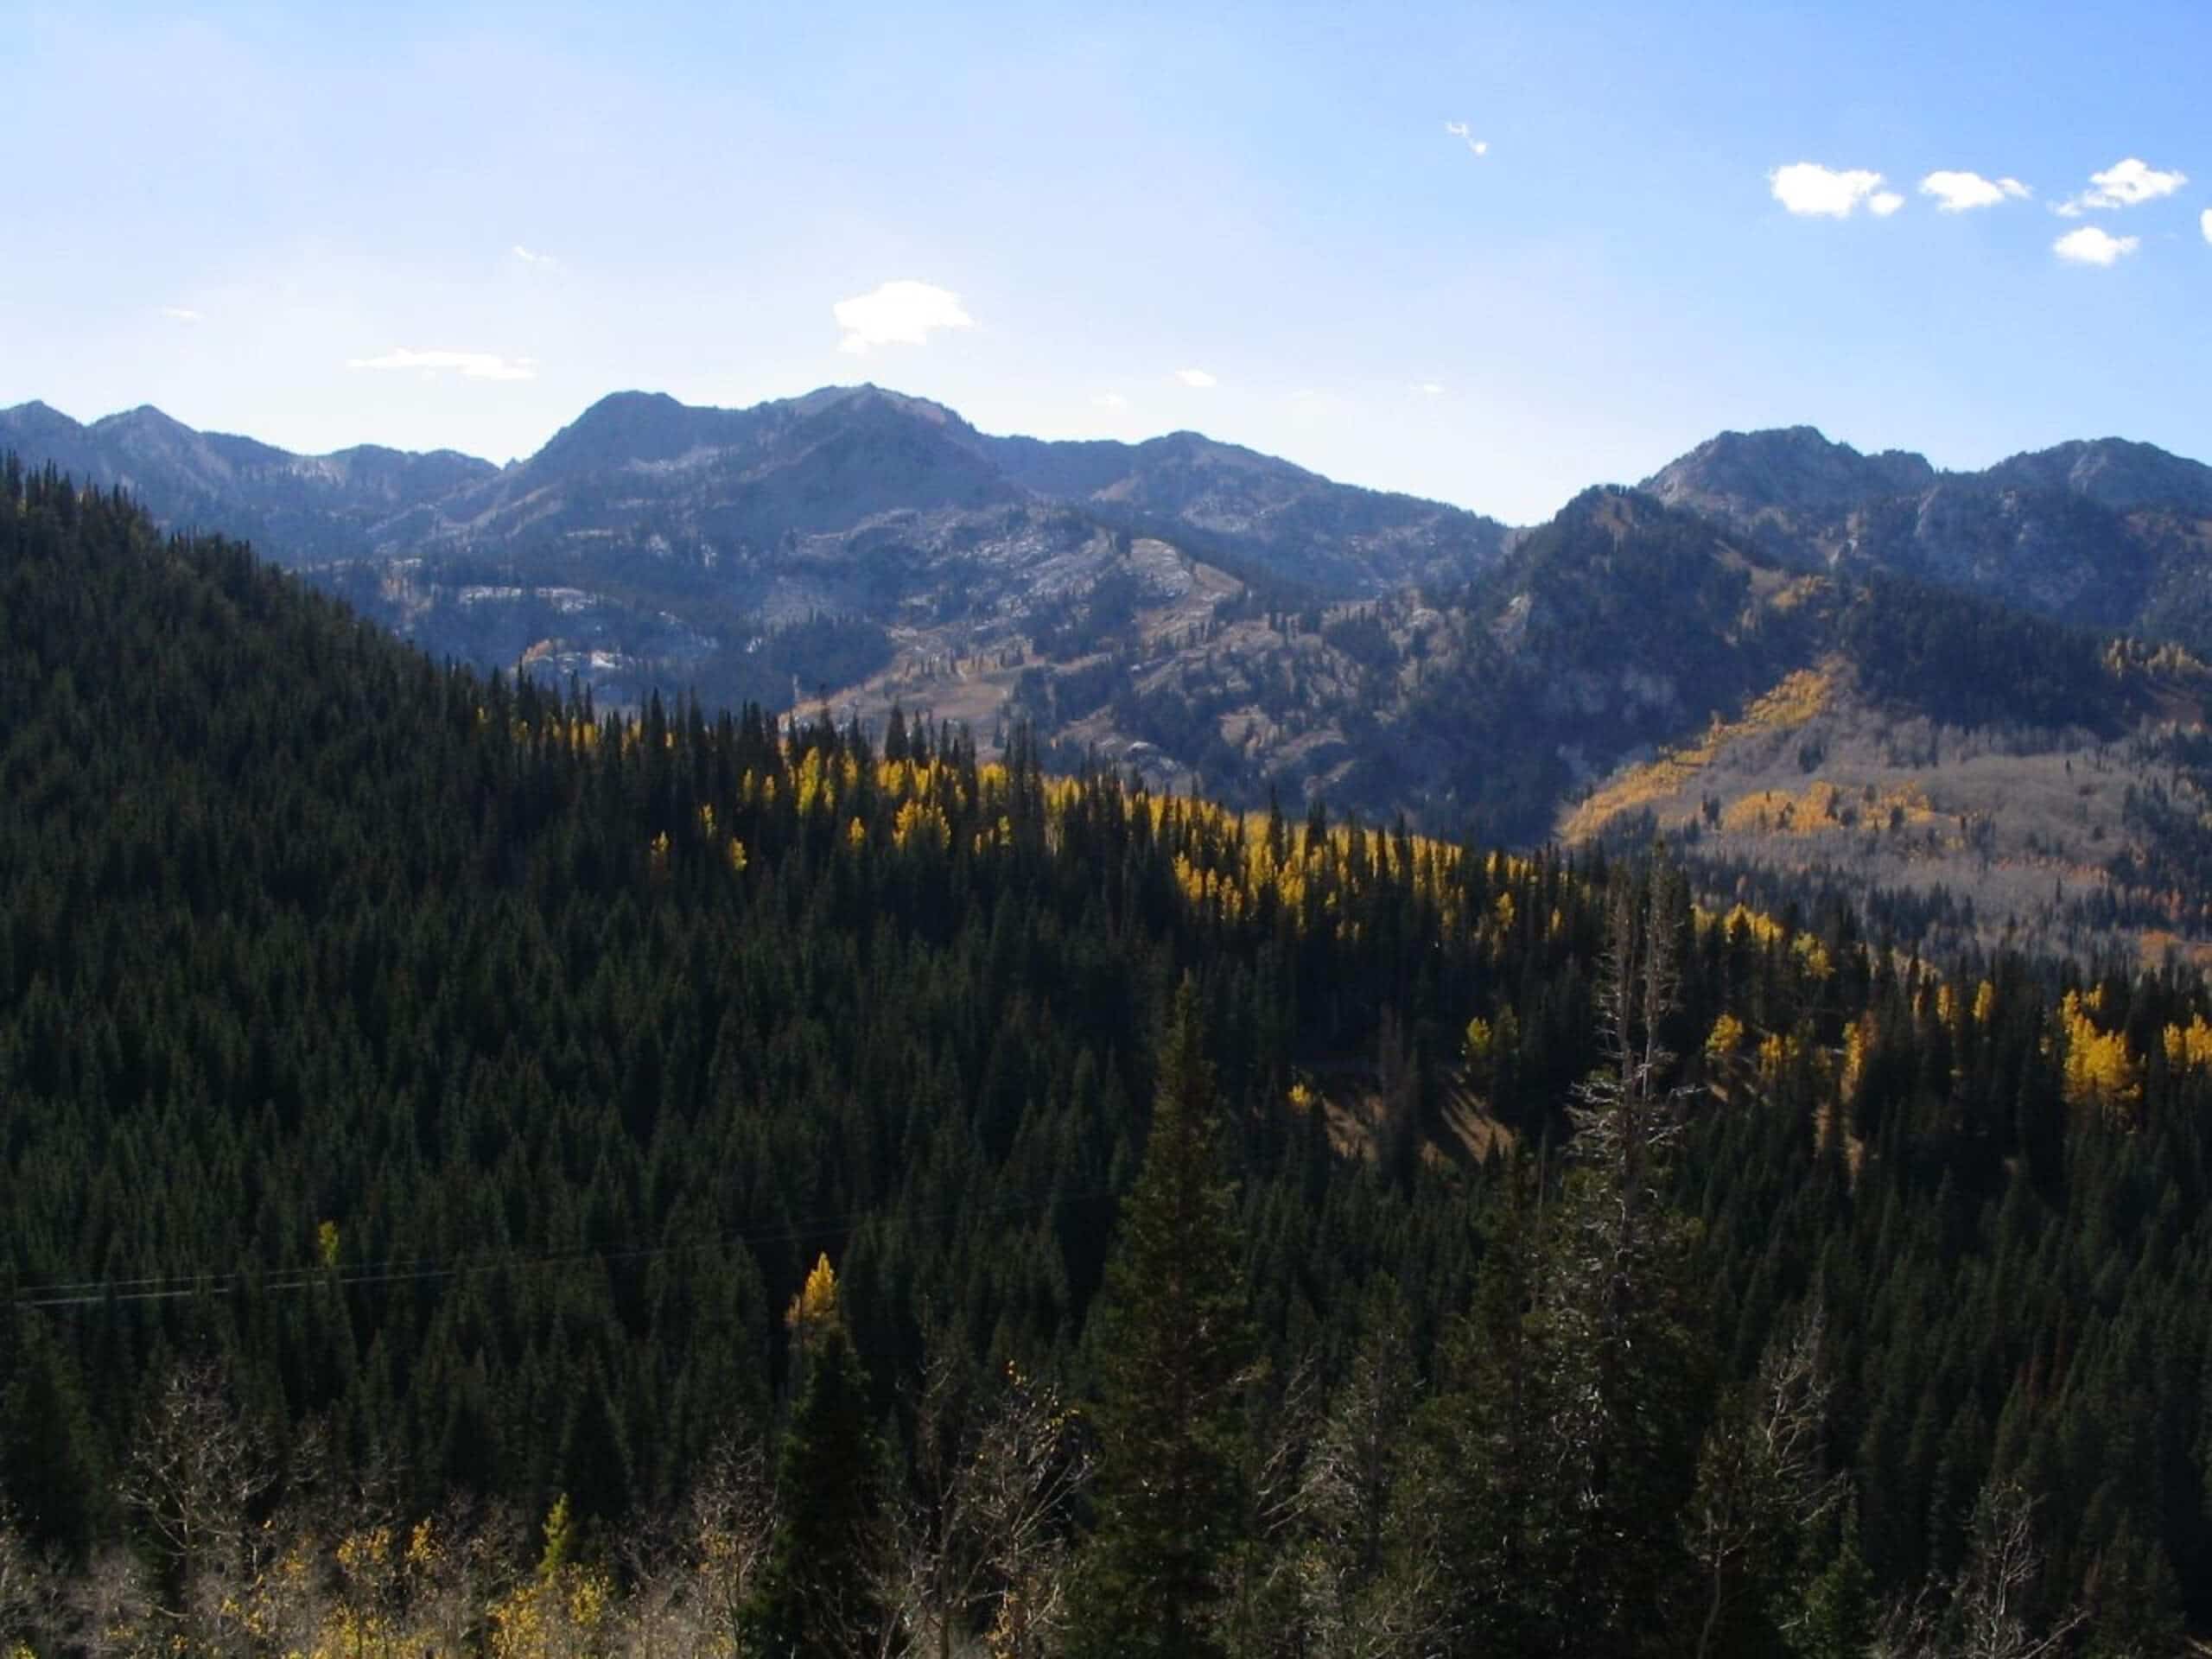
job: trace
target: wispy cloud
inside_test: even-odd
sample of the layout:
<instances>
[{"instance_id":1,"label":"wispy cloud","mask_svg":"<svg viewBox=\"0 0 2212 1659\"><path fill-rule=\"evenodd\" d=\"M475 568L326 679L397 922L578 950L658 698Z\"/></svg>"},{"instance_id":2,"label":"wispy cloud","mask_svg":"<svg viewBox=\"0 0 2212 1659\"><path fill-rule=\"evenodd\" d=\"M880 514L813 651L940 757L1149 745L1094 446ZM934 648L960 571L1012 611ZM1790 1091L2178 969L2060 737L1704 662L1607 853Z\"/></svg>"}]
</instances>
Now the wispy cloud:
<instances>
[{"instance_id":1,"label":"wispy cloud","mask_svg":"<svg viewBox=\"0 0 2212 1659\"><path fill-rule=\"evenodd\" d=\"M2133 236L2116 237L2097 226L2084 226L2061 236L2053 245L2053 251L2062 259L2069 263L2108 268L2117 264L2122 257L2138 251L2141 238Z\"/></svg>"},{"instance_id":2,"label":"wispy cloud","mask_svg":"<svg viewBox=\"0 0 2212 1659\"><path fill-rule=\"evenodd\" d=\"M1955 213L1995 206L2005 200L2027 199L2031 194L2027 185L2010 176L1992 180L1972 171L1943 169L1929 173L1920 181L1919 193L1936 198L1940 212Z\"/></svg>"},{"instance_id":3,"label":"wispy cloud","mask_svg":"<svg viewBox=\"0 0 2212 1659\"><path fill-rule=\"evenodd\" d=\"M512 256L522 264L550 270L561 269L563 262L556 256L533 250L521 244L515 244L512 249Z\"/></svg>"},{"instance_id":4,"label":"wispy cloud","mask_svg":"<svg viewBox=\"0 0 2212 1659\"><path fill-rule=\"evenodd\" d=\"M2139 158L2130 157L2090 176L2091 188L2056 206L2054 211L2065 217L2077 217L2085 212L2137 206L2175 194L2189 182L2186 175L2177 170L2164 171L2152 168Z\"/></svg>"},{"instance_id":5,"label":"wispy cloud","mask_svg":"<svg viewBox=\"0 0 2212 1659\"><path fill-rule=\"evenodd\" d=\"M528 357L511 359L489 353L411 349L402 347L377 357L348 359L346 366L351 370L391 371L417 371L428 376L453 372L467 378L500 381L530 380L536 377L536 359Z\"/></svg>"},{"instance_id":6,"label":"wispy cloud","mask_svg":"<svg viewBox=\"0 0 2212 1659\"><path fill-rule=\"evenodd\" d=\"M1878 217L1887 217L1904 206L1903 196L1883 189L1884 175L1866 169L1834 169L1817 163L1802 162L1774 168L1768 175L1771 196L1793 215L1847 219L1863 204Z\"/></svg>"},{"instance_id":7,"label":"wispy cloud","mask_svg":"<svg viewBox=\"0 0 2212 1659\"><path fill-rule=\"evenodd\" d=\"M1093 406L1102 410L1126 410L1128 406L1128 399L1121 393L1108 391L1096 394L1090 400Z\"/></svg>"},{"instance_id":8,"label":"wispy cloud","mask_svg":"<svg viewBox=\"0 0 2212 1659\"><path fill-rule=\"evenodd\" d=\"M1186 367L1175 371L1175 378L1185 386L1198 389L1211 389L1218 385L1217 377L1202 368Z\"/></svg>"},{"instance_id":9,"label":"wispy cloud","mask_svg":"<svg viewBox=\"0 0 2212 1659\"><path fill-rule=\"evenodd\" d=\"M937 331L971 328L976 324L954 292L918 280L888 281L872 291L836 302L832 308L836 323L844 332L836 348L842 353L860 356L878 346L891 345L923 345Z\"/></svg>"},{"instance_id":10,"label":"wispy cloud","mask_svg":"<svg viewBox=\"0 0 2212 1659\"><path fill-rule=\"evenodd\" d=\"M1469 124L1458 121L1448 121L1443 124L1446 134L1462 141L1471 153L1478 156L1486 156L1489 146L1488 141L1473 137Z\"/></svg>"},{"instance_id":11,"label":"wispy cloud","mask_svg":"<svg viewBox=\"0 0 2212 1659\"><path fill-rule=\"evenodd\" d=\"M2212 244L2212 208L2206 208L2200 216L2200 226L2207 244Z\"/></svg>"},{"instance_id":12,"label":"wispy cloud","mask_svg":"<svg viewBox=\"0 0 2212 1659\"><path fill-rule=\"evenodd\" d=\"M1412 384L1410 389L1415 392L1427 397L1439 397L1445 393L1446 388L1442 384L1433 381L1424 381Z\"/></svg>"},{"instance_id":13,"label":"wispy cloud","mask_svg":"<svg viewBox=\"0 0 2212 1659\"><path fill-rule=\"evenodd\" d=\"M195 324L202 320L202 314L195 309L181 306L164 305L158 308L162 315L173 321L188 324Z\"/></svg>"}]
</instances>

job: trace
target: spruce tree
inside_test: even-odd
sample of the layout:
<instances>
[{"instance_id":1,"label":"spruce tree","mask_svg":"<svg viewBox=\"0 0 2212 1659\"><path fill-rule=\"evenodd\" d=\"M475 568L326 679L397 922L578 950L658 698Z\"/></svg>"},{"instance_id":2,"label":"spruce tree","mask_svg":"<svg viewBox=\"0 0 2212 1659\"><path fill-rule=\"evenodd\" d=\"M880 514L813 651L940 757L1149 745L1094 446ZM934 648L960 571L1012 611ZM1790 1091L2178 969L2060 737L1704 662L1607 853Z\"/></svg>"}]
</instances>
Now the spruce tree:
<instances>
[{"instance_id":1,"label":"spruce tree","mask_svg":"<svg viewBox=\"0 0 2212 1659\"><path fill-rule=\"evenodd\" d=\"M1863 1659L1874 1636L1878 1618L1872 1575L1859 1552L1855 1510L1847 1506L1841 1539L1835 1556L1806 1587L1801 1610L1793 1617L1784 1616L1783 1621L1792 1652L1803 1659Z\"/></svg>"},{"instance_id":2,"label":"spruce tree","mask_svg":"<svg viewBox=\"0 0 2212 1659\"><path fill-rule=\"evenodd\" d=\"M0 1378L0 1505L10 1500L26 1532L40 1543L57 1545L73 1555L82 1554L93 1542L105 1482L100 1478L89 1415L67 1360L35 1316L0 1312L0 1338L15 1338L7 1363L13 1375Z\"/></svg>"},{"instance_id":3,"label":"spruce tree","mask_svg":"<svg viewBox=\"0 0 2212 1659\"><path fill-rule=\"evenodd\" d=\"M1196 995L1187 980L1179 995L1160 1061L1154 1116L1141 1172L1129 1198L1097 1316L1101 1360L1099 1521L1077 1589L1074 1652L1103 1659L1209 1659L1225 1651L1217 1627L1224 1572L1239 1514L1238 1398L1252 1346L1231 1185L1222 1172L1212 1077L1203 1055Z\"/></svg>"},{"instance_id":4,"label":"spruce tree","mask_svg":"<svg viewBox=\"0 0 2212 1659\"><path fill-rule=\"evenodd\" d=\"M779 1452L777 1481L779 1515L761 1580L745 1616L747 1649L785 1659L854 1659L877 1652L889 1617L881 1593L887 1491L883 1449L873 1426L865 1377L842 1312L835 1274L825 1255L812 1270L790 1313L799 1381L797 1402Z\"/></svg>"}]
</instances>

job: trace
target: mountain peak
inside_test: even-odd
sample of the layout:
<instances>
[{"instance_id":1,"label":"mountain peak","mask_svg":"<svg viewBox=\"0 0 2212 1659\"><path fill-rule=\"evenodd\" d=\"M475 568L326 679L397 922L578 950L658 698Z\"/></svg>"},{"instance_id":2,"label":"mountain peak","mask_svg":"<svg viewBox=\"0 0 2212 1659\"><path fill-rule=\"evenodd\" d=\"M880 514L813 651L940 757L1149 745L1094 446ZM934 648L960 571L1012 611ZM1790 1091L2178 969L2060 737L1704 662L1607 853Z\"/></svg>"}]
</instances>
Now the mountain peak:
<instances>
[{"instance_id":1,"label":"mountain peak","mask_svg":"<svg viewBox=\"0 0 2212 1659\"><path fill-rule=\"evenodd\" d=\"M841 404L862 406L881 405L939 424L967 425L966 422L950 408L935 401L881 386L871 381L852 385L828 386L796 401L803 405L817 403L823 409Z\"/></svg>"},{"instance_id":2,"label":"mountain peak","mask_svg":"<svg viewBox=\"0 0 2212 1659\"><path fill-rule=\"evenodd\" d=\"M1726 431L1707 441L1643 482L1641 488L1669 505L1730 517L1750 517L1764 509L1834 508L1925 488L1936 480L1935 468L1921 455L1895 449L1868 456L1847 444L1832 441L1813 425L1798 425L1746 432Z\"/></svg>"},{"instance_id":3,"label":"mountain peak","mask_svg":"<svg viewBox=\"0 0 2212 1659\"><path fill-rule=\"evenodd\" d=\"M80 423L41 401L34 399L0 411L0 448L10 443L24 449L25 459L74 459L74 446L82 442L87 430ZM49 450L67 451L67 454L41 453Z\"/></svg>"},{"instance_id":4,"label":"mountain peak","mask_svg":"<svg viewBox=\"0 0 2212 1659\"><path fill-rule=\"evenodd\" d=\"M2170 505L2212 513L2212 467L2172 454L2151 444L2114 437L2067 442L2044 450L2016 454L1992 467L1983 477L2001 487L2063 492L2119 511L2149 505Z\"/></svg>"},{"instance_id":5,"label":"mountain peak","mask_svg":"<svg viewBox=\"0 0 2212 1659\"><path fill-rule=\"evenodd\" d=\"M607 394L588 406L571 423L556 433L531 461L532 468L554 474L574 474L608 466L674 460L715 440L716 429L729 419L729 411L687 405L665 392L630 390Z\"/></svg>"},{"instance_id":6,"label":"mountain peak","mask_svg":"<svg viewBox=\"0 0 2212 1659\"><path fill-rule=\"evenodd\" d=\"M137 405L130 409L109 414L92 423L97 427L156 424L169 426L182 425L156 406L149 403Z\"/></svg>"},{"instance_id":7,"label":"mountain peak","mask_svg":"<svg viewBox=\"0 0 2212 1659\"><path fill-rule=\"evenodd\" d=\"M133 440L155 440L169 445L196 443L205 435L154 405L146 403L127 410L113 413L92 423L88 430L95 435Z\"/></svg>"}]
</instances>

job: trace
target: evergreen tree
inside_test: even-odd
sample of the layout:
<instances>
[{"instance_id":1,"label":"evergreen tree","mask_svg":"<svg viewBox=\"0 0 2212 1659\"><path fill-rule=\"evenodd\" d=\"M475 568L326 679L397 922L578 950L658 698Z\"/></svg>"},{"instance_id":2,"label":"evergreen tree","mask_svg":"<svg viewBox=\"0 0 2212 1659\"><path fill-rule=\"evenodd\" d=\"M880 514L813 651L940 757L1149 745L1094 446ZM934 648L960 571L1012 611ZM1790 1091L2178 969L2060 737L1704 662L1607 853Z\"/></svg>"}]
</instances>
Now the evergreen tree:
<instances>
[{"instance_id":1,"label":"evergreen tree","mask_svg":"<svg viewBox=\"0 0 2212 1659\"><path fill-rule=\"evenodd\" d=\"M883 1598L887 1485L882 1447L872 1424L866 1380L845 1322L836 1279L825 1255L812 1270L789 1314L799 1382L797 1402L779 1453L777 1478L779 1519L760 1584L743 1621L753 1650L788 1659L855 1659L878 1652L889 1617Z\"/></svg>"},{"instance_id":2,"label":"evergreen tree","mask_svg":"<svg viewBox=\"0 0 2212 1659\"><path fill-rule=\"evenodd\" d=\"M89 1549L99 1512L99 1494L104 1489L94 1459L92 1435L84 1404L64 1357L35 1317L0 1310L0 1335L13 1334L17 1351L9 1357L13 1375L0 1383L0 1503L12 1497L16 1511L28 1534L77 1556Z\"/></svg>"},{"instance_id":3,"label":"evergreen tree","mask_svg":"<svg viewBox=\"0 0 2212 1659\"><path fill-rule=\"evenodd\" d=\"M1142 1169L1125 1207L1122 1234L1097 1315L1101 1363L1099 1523L1077 1584L1074 1651L1099 1659L1211 1659L1225 1651L1217 1627L1224 1567L1238 1516L1238 1400L1252 1347L1231 1185L1222 1172L1211 1072L1204 1057L1196 992L1187 980L1179 994L1160 1063L1156 1099Z\"/></svg>"},{"instance_id":4,"label":"evergreen tree","mask_svg":"<svg viewBox=\"0 0 2212 1659\"><path fill-rule=\"evenodd\" d=\"M1542 1174L1533 1159L1504 1172L1501 1194L1484 1217L1482 1269L1471 1311L1454 1325L1444 1348L1441 1391L1412 1425L1414 1450L1394 1519L1388 1573L1395 1599L1433 1609L1424 1622L1441 1631L1452 1655L1564 1652L1573 1624L1563 1583L1569 1568L1568 1493L1549 1478L1547 1451L1559 1416L1551 1389L1560 1372L1552 1352L1552 1329L1533 1310L1541 1263L1538 1199Z\"/></svg>"},{"instance_id":5,"label":"evergreen tree","mask_svg":"<svg viewBox=\"0 0 2212 1659\"><path fill-rule=\"evenodd\" d=\"M1856 1511L1847 1504L1841 1539L1834 1557L1807 1586L1800 1611L1783 1621L1791 1651L1802 1659L1864 1659L1875 1634L1877 1620L1872 1576L1859 1550Z\"/></svg>"}]
</instances>

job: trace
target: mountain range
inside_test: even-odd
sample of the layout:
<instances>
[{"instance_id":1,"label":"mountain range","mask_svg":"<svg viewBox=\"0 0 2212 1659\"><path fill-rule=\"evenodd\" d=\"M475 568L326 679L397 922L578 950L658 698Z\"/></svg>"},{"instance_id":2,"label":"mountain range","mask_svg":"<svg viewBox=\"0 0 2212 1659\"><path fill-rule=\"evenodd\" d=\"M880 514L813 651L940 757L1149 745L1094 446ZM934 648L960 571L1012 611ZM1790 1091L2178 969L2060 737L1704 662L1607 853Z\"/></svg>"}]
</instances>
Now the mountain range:
<instances>
[{"instance_id":1,"label":"mountain range","mask_svg":"<svg viewBox=\"0 0 2212 1659\"><path fill-rule=\"evenodd\" d=\"M830 388L740 410L687 406L663 394L619 392L595 403L532 456L504 467L448 450L416 454L368 444L322 455L298 455L250 438L195 431L148 405L83 425L35 401L0 411L0 446L139 497L161 520L252 538L264 556L296 569L410 561L503 568L527 582L590 572L628 585L656 564L713 579L652 581L773 625L798 614L891 613L887 588L911 601L933 566L1001 565L1015 610L1031 591L1057 595L1101 574L1091 545L1100 530L1158 539L1282 601L1336 602L1448 589L1497 564L1515 535L1495 519L1440 503L1339 485L1287 462L1185 431L1135 444L986 435L944 405L870 386ZM1891 569L2089 624L2201 644L2212 633L2200 590L2212 509L2212 467L2114 437L2017 455L1979 473L1945 473L1909 451L1865 454L1802 427L1716 435L1640 483L1638 491L1738 532L1783 563L1805 569Z\"/></svg>"},{"instance_id":2,"label":"mountain range","mask_svg":"<svg viewBox=\"0 0 2212 1659\"><path fill-rule=\"evenodd\" d=\"M1724 433L1662 469L1639 486L1659 499L1731 527L1789 563L1847 569L1890 569L2087 625L2205 645L2212 637L2204 575L2211 550L2203 529L2212 514L2212 468L2142 443L2107 437L2014 456L1980 473L1940 473L1920 455L1895 451L1865 456L1806 426L1752 434Z\"/></svg>"},{"instance_id":3,"label":"mountain range","mask_svg":"<svg viewBox=\"0 0 2212 1659\"><path fill-rule=\"evenodd\" d=\"M1669 832L1747 867L1843 868L1856 884L1978 893L2011 915L2112 897L2136 924L2196 853L2175 842L2183 805L2151 834L2148 788L2184 791L2171 734L2202 715L2196 653L2212 654L2212 467L2119 438L2070 443L1959 474L1901 450L1866 455L1808 427L1716 435L1634 487L1592 488L1544 525L1519 531L1462 508L1340 485L1287 462L1185 431L1135 444L988 435L938 403L860 385L729 410L628 391L597 402L531 457L501 467L458 454L361 448L313 457L188 428L149 407L81 425L37 403L0 412L0 447L136 494L162 521L237 534L435 654L582 683L605 702L637 703L655 690L879 720L893 706L966 724L988 743L1020 719L1065 766L1095 758L1243 803L1313 801L1522 841ZM2069 781L2075 760L2126 741L2139 772L2113 779L2094 815ZM1996 746L2012 760L1977 772L1972 804L1945 805L1954 769ZM1796 791L1832 791L1801 815Z\"/></svg>"}]
</instances>

